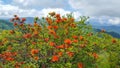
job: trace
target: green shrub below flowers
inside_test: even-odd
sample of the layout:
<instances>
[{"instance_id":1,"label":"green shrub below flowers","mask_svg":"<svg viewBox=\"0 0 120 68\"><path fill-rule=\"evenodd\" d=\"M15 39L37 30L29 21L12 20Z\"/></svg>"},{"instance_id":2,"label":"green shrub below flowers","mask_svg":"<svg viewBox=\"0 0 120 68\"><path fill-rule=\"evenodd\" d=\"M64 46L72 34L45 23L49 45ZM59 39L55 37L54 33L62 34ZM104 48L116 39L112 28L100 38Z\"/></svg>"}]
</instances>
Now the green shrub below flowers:
<instances>
[{"instance_id":1,"label":"green shrub below flowers","mask_svg":"<svg viewBox=\"0 0 120 68\"><path fill-rule=\"evenodd\" d=\"M75 21L72 15L67 14L66 16L60 16L60 14L56 14L55 12L50 12L47 17L42 17L44 18L40 19L37 17L34 18L34 23L32 24L25 24L26 18L21 18L21 19L16 15L15 14L13 19L10 20L12 21L14 26L14 30L4 30L0 35L0 68L120 68L120 39L115 38L105 33L105 30L101 30L101 32L94 32L91 25L85 23L87 22L88 17L82 16L84 17L80 17L80 21Z\"/></svg>"}]
</instances>

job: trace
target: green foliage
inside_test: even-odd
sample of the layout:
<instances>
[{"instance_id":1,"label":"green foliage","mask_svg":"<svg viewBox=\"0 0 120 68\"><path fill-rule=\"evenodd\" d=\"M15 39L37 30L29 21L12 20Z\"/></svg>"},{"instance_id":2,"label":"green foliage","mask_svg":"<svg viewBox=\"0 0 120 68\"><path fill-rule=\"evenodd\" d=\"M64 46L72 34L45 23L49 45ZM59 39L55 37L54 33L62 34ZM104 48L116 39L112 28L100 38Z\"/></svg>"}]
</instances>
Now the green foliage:
<instances>
[{"instance_id":1,"label":"green foliage","mask_svg":"<svg viewBox=\"0 0 120 68\"><path fill-rule=\"evenodd\" d=\"M5 20L0 20L0 32L3 30L8 30L13 29L13 24Z\"/></svg>"}]
</instances>

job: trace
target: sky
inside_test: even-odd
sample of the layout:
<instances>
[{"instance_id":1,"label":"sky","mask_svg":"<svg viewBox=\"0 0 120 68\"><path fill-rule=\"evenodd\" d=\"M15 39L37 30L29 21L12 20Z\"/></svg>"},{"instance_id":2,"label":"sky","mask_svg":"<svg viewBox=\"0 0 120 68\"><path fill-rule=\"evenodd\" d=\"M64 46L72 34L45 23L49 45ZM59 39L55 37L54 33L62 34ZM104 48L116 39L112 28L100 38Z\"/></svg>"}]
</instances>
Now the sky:
<instances>
[{"instance_id":1,"label":"sky","mask_svg":"<svg viewBox=\"0 0 120 68\"><path fill-rule=\"evenodd\" d=\"M80 16L88 16L90 17L90 21L96 22L95 23L95 25L97 21L99 23L97 24L102 24L107 25L105 24L116 25L120 25L120 7L119 9L120 4L120 0L0 0L0 18L4 17L8 18L6 17L14 17L12 16L16 14L22 17L34 17L36 16L41 17L45 16L50 12L55 11L56 13L60 13L62 15L66 15L64 14L70 13L72 12L75 18L78 19L79 19Z\"/></svg>"}]
</instances>

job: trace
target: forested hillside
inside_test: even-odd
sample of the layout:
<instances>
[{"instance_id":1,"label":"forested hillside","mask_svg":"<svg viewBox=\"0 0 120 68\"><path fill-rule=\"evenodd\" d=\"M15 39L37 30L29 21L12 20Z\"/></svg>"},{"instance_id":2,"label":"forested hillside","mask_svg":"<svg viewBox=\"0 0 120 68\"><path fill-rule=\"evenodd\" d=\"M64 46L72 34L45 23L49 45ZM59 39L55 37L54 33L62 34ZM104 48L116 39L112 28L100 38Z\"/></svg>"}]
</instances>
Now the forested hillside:
<instances>
[{"instance_id":1,"label":"forested hillside","mask_svg":"<svg viewBox=\"0 0 120 68\"><path fill-rule=\"evenodd\" d=\"M5 30L3 29L8 30L13 29L13 24L6 20L4 20L0 19L0 30Z\"/></svg>"}]
</instances>

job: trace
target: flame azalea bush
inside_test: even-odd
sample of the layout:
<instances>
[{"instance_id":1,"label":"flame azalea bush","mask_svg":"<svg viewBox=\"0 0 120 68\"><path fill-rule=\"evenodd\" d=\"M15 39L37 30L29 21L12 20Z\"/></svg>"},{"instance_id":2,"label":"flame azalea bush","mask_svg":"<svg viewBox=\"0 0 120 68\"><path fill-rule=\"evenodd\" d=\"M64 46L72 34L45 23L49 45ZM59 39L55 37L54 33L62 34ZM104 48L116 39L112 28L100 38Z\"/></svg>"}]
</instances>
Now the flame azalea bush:
<instances>
[{"instance_id":1,"label":"flame azalea bush","mask_svg":"<svg viewBox=\"0 0 120 68\"><path fill-rule=\"evenodd\" d=\"M111 36L105 33L105 30L101 30L101 32L95 32L90 25L85 23L88 18L83 16L84 17L80 17L80 21L75 21L72 15L60 16L60 14L56 14L55 12L51 12L46 18L44 16L41 20L37 17L35 17L34 22L32 25L28 24L25 24L26 18L24 18L20 19L17 15L14 15L14 18L10 21L12 21L14 26L14 30L7 30L2 32L0 36L0 68L120 68L120 39L114 38Z\"/></svg>"}]
</instances>

